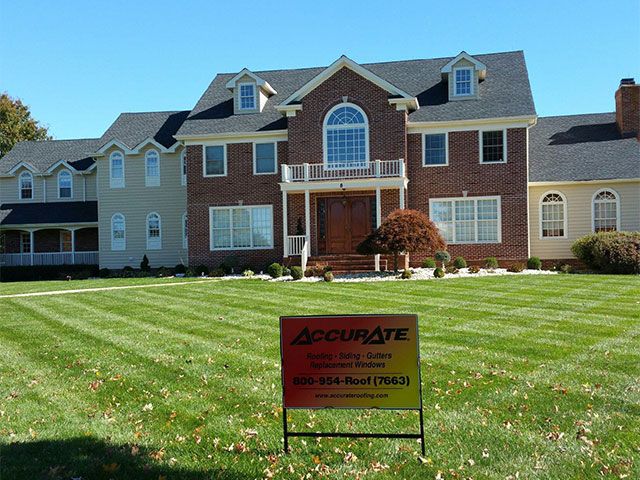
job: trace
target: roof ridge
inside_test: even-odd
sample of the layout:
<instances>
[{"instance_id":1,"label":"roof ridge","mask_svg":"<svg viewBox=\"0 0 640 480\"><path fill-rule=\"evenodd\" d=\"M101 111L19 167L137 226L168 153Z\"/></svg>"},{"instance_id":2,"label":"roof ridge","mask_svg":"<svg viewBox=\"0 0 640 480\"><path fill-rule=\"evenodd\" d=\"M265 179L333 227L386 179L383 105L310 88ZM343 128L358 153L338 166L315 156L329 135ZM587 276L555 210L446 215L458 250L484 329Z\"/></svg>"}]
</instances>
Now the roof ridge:
<instances>
[{"instance_id":1,"label":"roof ridge","mask_svg":"<svg viewBox=\"0 0 640 480\"><path fill-rule=\"evenodd\" d=\"M539 116L538 119L546 119L554 118L573 117L583 116L596 115L604 115L615 114L616 112L614 111L612 112L599 112L583 113L569 114L559 115L543 116Z\"/></svg>"},{"instance_id":2,"label":"roof ridge","mask_svg":"<svg viewBox=\"0 0 640 480\"><path fill-rule=\"evenodd\" d=\"M164 113L178 113L189 112L192 110L190 109L186 109L182 110L171 110L151 111L129 112L121 112L118 116L125 115L136 115L143 114Z\"/></svg>"}]
</instances>

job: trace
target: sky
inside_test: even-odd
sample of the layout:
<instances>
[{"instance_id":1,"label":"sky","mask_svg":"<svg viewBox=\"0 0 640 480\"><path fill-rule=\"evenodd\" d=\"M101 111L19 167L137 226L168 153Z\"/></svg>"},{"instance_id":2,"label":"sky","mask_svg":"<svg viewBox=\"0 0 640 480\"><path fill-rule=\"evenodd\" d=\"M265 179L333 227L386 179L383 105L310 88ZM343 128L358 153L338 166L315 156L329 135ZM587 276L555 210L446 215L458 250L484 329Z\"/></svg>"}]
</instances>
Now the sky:
<instances>
[{"instance_id":1,"label":"sky","mask_svg":"<svg viewBox=\"0 0 640 480\"><path fill-rule=\"evenodd\" d=\"M34 117L48 126L55 139L99 137L121 112L191 109L217 73L239 72L244 66L255 71L329 65L343 54L360 63L426 58L453 57L463 50L472 54L524 50L537 112L541 116L614 111L614 93L622 77L634 77L640 82L640 0L610 1L466 1L366 2L325 0L313 2L300 1L150 1L0 0L0 90L29 104Z\"/></svg>"}]
</instances>

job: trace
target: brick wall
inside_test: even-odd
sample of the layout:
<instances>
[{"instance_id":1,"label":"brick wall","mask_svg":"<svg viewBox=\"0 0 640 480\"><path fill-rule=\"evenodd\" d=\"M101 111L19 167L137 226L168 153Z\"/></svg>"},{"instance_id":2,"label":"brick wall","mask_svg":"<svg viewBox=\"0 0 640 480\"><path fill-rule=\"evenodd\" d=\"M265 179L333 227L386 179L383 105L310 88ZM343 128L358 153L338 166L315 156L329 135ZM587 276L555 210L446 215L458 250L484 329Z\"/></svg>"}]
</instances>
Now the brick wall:
<instances>
[{"instance_id":1,"label":"brick wall","mask_svg":"<svg viewBox=\"0 0 640 480\"><path fill-rule=\"evenodd\" d=\"M623 136L636 136L640 139L640 84L635 84L631 85L621 85L615 94L616 110L616 120L620 131Z\"/></svg>"},{"instance_id":2,"label":"brick wall","mask_svg":"<svg viewBox=\"0 0 640 480\"><path fill-rule=\"evenodd\" d=\"M458 131L449 133L449 165L438 167L422 167L422 139L420 134L408 134L408 158L407 167L409 180L408 191L408 208L420 210L429 215L429 198L452 197L462 197L465 189L468 197L497 195L501 196L502 225L502 243L450 245L448 249L452 256L462 256L469 260L485 258L489 256L507 260L519 260L526 259L528 255L527 178L526 128L516 128L507 130L507 164L479 164L479 131ZM413 265L422 261L423 256L413 255L411 259Z\"/></svg>"}]
</instances>

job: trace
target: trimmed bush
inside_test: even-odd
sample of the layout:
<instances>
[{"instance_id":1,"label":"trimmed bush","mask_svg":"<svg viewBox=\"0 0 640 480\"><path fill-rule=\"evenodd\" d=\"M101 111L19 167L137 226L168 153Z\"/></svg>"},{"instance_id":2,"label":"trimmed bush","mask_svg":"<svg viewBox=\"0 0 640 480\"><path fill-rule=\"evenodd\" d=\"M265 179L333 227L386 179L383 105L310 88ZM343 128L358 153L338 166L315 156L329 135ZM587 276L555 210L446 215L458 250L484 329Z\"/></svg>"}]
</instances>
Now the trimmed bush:
<instances>
[{"instance_id":1,"label":"trimmed bush","mask_svg":"<svg viewBox=\"0 0 640 480\"><path fill-rule=\"evenodd\" d=\"M140 269L143 271L149 272L150 270L150 266L148 257L144 253L143 258L140 264Z\"/></svg>"},{"instance_id":2,"label":"trimmed bush","mask_svg":"<svg viewBox=\"0 0 640 480\"><path fill-rule=\"evenodd\" d=\"M445 269L445 273L450 274L456 274L460 271L456 267L452 265L453 266L447 266Z\"/></svg>"},{"instance_id":3,"label":"trimmed bush","mask_svg":"<svg viewBox=\"0 0 640 480\"><path fill-rule=\"evenodd\" d=\"M412 278L412 274L411 270L407 269L405 269L399 277L400 279L404 279L407 280Z\"/></svg>"},{"instance_id":4,"label":"trimmed bush","mask_svg":"<svg viewBox=\"0 0 640 480\"><path fill-rule=\"evenodd\" d=\"M571 248L572 253L583 263L591 268L608 273L640 273L640 232L600 232L587 235L575 241Z\"/></svg>"},{"instance_id":5,"label":"trimmed bush","mask_svg":"<svg viewBox=\"0 0 640 480\"><path fill-rule=\"evenodd\" d=\"M523 271L524 270L524 266L522 264L518 263L515 263L508 266L507 271L513 273L519 273Z\"/></svg>"},{"instance_id":6,"label":"trimmed bush","mask_svg":"<svg viewBox=\"0 0 640 480\"><path fill-rule=\"evenodd\" d=\"M225 276L225 272L221 267L214 269L213 270L209 272L209 276L212 277L221 277Z\"/></svg>"},{"instance_id":7,"label":"trimmed bush","mask_svg":"<svg viewBox=\"0 0 640 480\"><path fill-rule=\"evenodd\" d=\"M198 266L194 269L194 270L197 276L207 276L209 273L209 269L206 265L202 264Z\"/></svg>"},{"instance_id":8,"label":"trimmed bush","mask_svg":"<svg viewBox=\"0 0 640 480\"><path fill-rule=\"evenodd\" d=\"M468 267L467 266L467 263L465 259L462 257L456 257L453 263L453 266L459 269Z\"/></svg>"},{"instance_id":9,"label":"trimmed bush","mask_svg":"<svg viewBox=\"0 0 640 480\"><path fill-rule=\"evenodd\" d=\"M443 278L445 275L445 273L442 268L438 267L437 266L434 270L433 274L435 278Z\"/></svg>"},{"instance_id":10,"label":"trimmed bush","mask_svg":"<svg viewBox=\"0 0 640 480\"><path fill-rule=\"evenodd\" d=\"M489 257L485 259L484 265L486 269L493 270L497 268L498 268L498 262L496 258L494 257Z\"/></svg>"},{"instance_id":11,"label":"trimmed bush","mask_svg":"<svg viewBox=\"0 0 640 480\"><path fill-rule=\"evenodd\" d=\"M278 278L282 276L283 271L283 267L278 263L275 262L273 263L267 267L267 273L273 278Z\"/></svg>"},{"instance_id":12,"label":"trimmed bush","mask_svg":"<svg viewBox=\"0 0 640 480\"><path fill-rule=\"evenodd\" d=\"M194 277L198 276L195 270L191 268L188 268L185 273L185 277Z\"/></svg>"},{"instance_id":13,"label":"trimmed bush","mask_svg":"<svg viewBox=\"0 0 640 480\"><path fill-rule=\"evenodd\" d=\"M156 272L156 277L160 278L164 277L168 277L172 275L172 274L171 270L165 267L160 267Z\"/></svg>"},{"instance_id":14,"label":"trimmed bush","mask_svg":"<svg viewBox=\"0 0 640 480\"><path fill-rule=\"evenodd\" d=\"M451 258L450 254L448 252L444 251L440 251L436 252L435 257L436 262L440 262L444 268L444 265L450 262Z\"/></svg>"},{"instance_id":15,"label":"trimmed bush","mask_svg":"<svg viewBox=\"0 0 640 480\"><path fill-rule=\"evenodd\" d=\"M542 264L541 260L537 257L530 257L527 261L526 265L527 269L534 270L541 270L542 266Z\"/></svg>"},{"instance_id":16,"label":"trimmed bush","mask_svg":"<svg viewBox=\"0 0 640 480\"><path fill-rule=\"evenodd\" d=\"M123 271L126 272L132 272L135 270L130 266L125 266L124 268L123 266Z\"/></svg>"},{"instance_id":17,"label":"trimmed bush","mask_svg":"<svg viewBox=\"0 0 640 480\"><path fill-rule=\"evenodd\" d=\"M184 274L186 273L186 269L185 265L181 264L177 264L174 268L174 273L177 274Z\"/></svg>"},{"instance_id":18,"label":"trimmed bush","mask_svg":"<svg viewBox=\"0 0 640 480\"><path fill-rule=\"evenodd\" d=\"M254 271L250 269L247 269L243 271L242 274L243 277L252 277L255 275Z\"/></svg>"},{"instance_id":19,"label":"trimmed bush","mask_svg":"<svg viewBox=\"0 0 640 480\"><path fill-rule=\"evenodd\" d=\"M237 271L244 272L247 270L250 270L254 272L255 274L256 270L253 266L254 265L246 264L242 266L241 266L239 270Z\"/></svg>"},{"instance_id":20,"label":"trimmed bush","mask_svg":"<svg viewBox=\"0 0 640 480\"><path fill-rule=\"evenodd\" d=\"M328 271L323 274L323 280L326 282L333 282L334 280L334 276L332 272L330 271Z\"/></svg>"},{"instance_id":21,"label":"trimmed bush","mask_svg":"<svg viewBox=\"0 0 640 480\"><path fill-rule=\"evenodd\" d=\"M304 276L308 278L314 276L314 269L311 267L307 267L307 268L304 272Z\"/></svg>"},{"instance_id":22,"label":"trimmed bush","mask_svg":"<svg viewBox=\"0 0 640 480\"><path fill-rule=\"evenodd\" d=\"M553 265L552 270L557 272L564 273L573 273L573 268L569 265L565 263L560 262Z\"/></svg>"},{"instance_id":23,"label":"trimmed bush","mask_svg":"<svg viewBox=\"0 0 640 480\"><path fill-rule=\"evenodd\" d=\"M291 270L287 267L283 266L283 276L291 276Z\"/></svg>"},{"instance_id":24,"label":"trimmed bush","mask_svg":"<svg viewBox=\"0 0 640 480\"><path fill-rule=\"evenodd\" d=\"M476 274L480 271L480 267L476 265L470 265L467 270L469 274Z\"/></svg>"},{"instance_id":25,"label":"trimmed bush","mask_svg":"<svg viewBox=\"0 0 640 480\"><path fill-rule=\"evenodd\" d=\"M99 270L98 275L102 278L107 278L111 274L111 270L108 268L103 268Z\"/></svg>"},{"instance_id":26,"label":"trimmed bush","mask_svg":"<svg viewBox=\"0 0 640 480\"><path fill-rule=\"evenodd\" d=\"M295 280L299 280L303 278L303 274L302 269L300 266L293 266L291 269L291 275L294 281Z\"/></svg>"},{"instance_id":27,"label":"trimmed bush","mask_svg":"<svg viewBox=\"0 0 640 480\"><path fill-rule=\"evenodd\" d=\"M422 268L435 268L436 266L436 262L431 258L426 258L422 263Z\"/></svg>"},{"instance_id":28,"label":"trimmed bush","mask_svg":"<svg viewBox=\"0 0 640 480\"><path fill-rule=\"evenodd\" d=\"M152 277L153 275L150 271L142 270L138 270L134 272L132 276L136 278L145 278Z\"/></svg>"},{"instance_id":29,"label":"trimmed bush","mask_svg":"<svg viewBox=\"0 0 640 480\"><path fill-rule=\"evenodd\" d=\"M77 264L75 265L50 265L28 266L2 266L0 269L0 282L32 281L45 280L56 280L65 279L69 276L73 279L81 279L98 276L98 265Z\"/></svg>"}]
</instances>

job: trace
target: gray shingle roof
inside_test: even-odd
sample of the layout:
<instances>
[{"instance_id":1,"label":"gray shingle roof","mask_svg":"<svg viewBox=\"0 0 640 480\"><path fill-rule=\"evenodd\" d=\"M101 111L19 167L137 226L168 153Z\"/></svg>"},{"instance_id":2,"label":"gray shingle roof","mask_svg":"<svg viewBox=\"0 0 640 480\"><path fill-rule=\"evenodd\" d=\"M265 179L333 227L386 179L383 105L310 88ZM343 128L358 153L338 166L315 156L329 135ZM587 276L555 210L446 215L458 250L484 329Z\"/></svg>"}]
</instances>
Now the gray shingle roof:
<instances>
[{"instance_id":1,"label":"gray shingle roof","mask_svg":"<svg viewBox=\"0 0 640 480\"><path fill-rule=\"evenodd\" d=\"M98 148L112 140L116 140L122 143L129 148L132 149L145 140L152 138L165 147L171 147L176 141L172 136L177 132L189 113L189 111L164 111L161 112L122 113L107 130L102 136Z\"/></svg>"},{"instance_id":2,"label":"gray shingle roof","mask_svg":"<svg viewBox=\"0 0 640 480\"><path fill-rule=\"evenodd\" d=\"M523 51L479 55L473 57L487 65L486 79L479 84L479 100L448 101L447 83L442 80L440 69L454 57L433 59L364 64L362 66L407 93L418 98L420 109L409 114L409 121L442 121L535 115L535 110ZM297 90L324 70L326 67L253 72L270 84L278 93L270 97L261 113L234 115L232 93L224 86L236 73L220 74L216 76L178 132L178 135L189 135L263 131L286 128L286 118L274 109Z\"/></svg>"},{"instance_id":3,"label":"gray shingle roof","mask_svg":"<svg viewBox=\"0 0 640 480\"><path fill-rule=\"evenodd\" d=\"M88 223L97 223L98 219L97 206L97 201L90 201L86 202L64 202L42 203L8 203L0 205L0 225L4 226L11 225L51 224Z\"/></svg>"},{"instance_id":4,"label":"gray shingle roof","mask_svg":"<svg viewBox=\"0 0 640 480\"><path fill-rule=\"evenodd\" d=\"M640 178L640 143L634 138L621 138L615 120L615 113L590 114L548 117L539 118L536 126L532 127L530 134L530 182L558 181L575 181L615 179Z\"/></svg>"},{"instance_id":5,"label":"gray shingle roof","mask_svg":"<svg viewBox=\"0 0 640 480\"><path fill-rule=\"evenodd\" d=\"M0 174L6 174L15 166L21 162L28 164L38 172L43 172L62 159L78 170L84 170L92 165L94 161L88 154L94 151L99 143L98 139L75 139L70 140L26 141L19 143L0 160Z\"/></svg>"}]
</instances>

